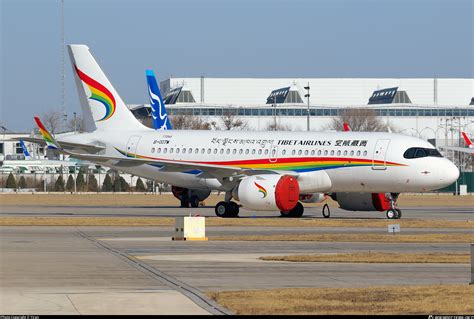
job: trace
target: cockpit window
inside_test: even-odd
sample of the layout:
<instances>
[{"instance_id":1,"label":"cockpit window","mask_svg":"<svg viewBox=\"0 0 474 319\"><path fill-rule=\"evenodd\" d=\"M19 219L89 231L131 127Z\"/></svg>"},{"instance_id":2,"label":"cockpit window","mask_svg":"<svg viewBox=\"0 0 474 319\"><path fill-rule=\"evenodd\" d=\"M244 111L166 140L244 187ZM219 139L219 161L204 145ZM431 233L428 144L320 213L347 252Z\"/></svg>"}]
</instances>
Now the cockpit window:
<instances>
[{"instance_id":1,"label":"cockpit window","mask_svg":"<svg viewBox=\"0 0 474 319\"><path fill-rule=\"evenodd\" d=\"M410 148L404 152L404 158L410 159L412 158L433 157L442 157L442 156L437 149L433 149L414 147L416 148Z\"/></svg>"}]
</instances>

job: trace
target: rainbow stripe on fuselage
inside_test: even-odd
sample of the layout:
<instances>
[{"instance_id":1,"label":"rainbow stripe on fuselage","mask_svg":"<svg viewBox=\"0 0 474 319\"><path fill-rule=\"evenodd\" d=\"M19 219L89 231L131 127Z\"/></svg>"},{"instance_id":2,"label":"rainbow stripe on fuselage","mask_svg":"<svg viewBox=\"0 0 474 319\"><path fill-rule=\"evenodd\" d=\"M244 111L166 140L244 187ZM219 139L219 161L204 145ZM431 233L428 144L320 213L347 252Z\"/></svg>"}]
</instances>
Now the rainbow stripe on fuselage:
<instances>
[{"instance_id":1,"label":"rainbow stripe on fuselage","mask_svg":"<svg viewBox=\"0 0 474 319\"><path fill-rule=\"evenodd\" d=\"M289 158L278 158L276 162L269 162L269 158L259 159L227 161L214 161L208 162L196 161L174 160L175 162L216 165L229 166L252 169L263 169L301 172L308 172L320 170L336 169L346 167L360 167L376 165L395 166L405 166L407 165L391 162L387 162L370 159L347 158L329 157L293 157ZM152 160L171 160L164 158L158 158L131 153L115 148L120 154L130 158L138 158Z\"/></svg>"},{"instance_id":2,"label":"rainbow stripe on fuselage","mask_svg":"<svg viewBox=\"0 0 474 319\"><path fill-rule=\"evenodd\" d=\"M75 64L74 67L78 76L89 88L91 92L89 99L97 101L103 104L105 108L105 114L102 118L96 121L103 121L108 119L112 117L116 110L116 102L114 97L112 93L105 87L101 84L90 77L78 69Z\"/></svg>"}]
</instances>

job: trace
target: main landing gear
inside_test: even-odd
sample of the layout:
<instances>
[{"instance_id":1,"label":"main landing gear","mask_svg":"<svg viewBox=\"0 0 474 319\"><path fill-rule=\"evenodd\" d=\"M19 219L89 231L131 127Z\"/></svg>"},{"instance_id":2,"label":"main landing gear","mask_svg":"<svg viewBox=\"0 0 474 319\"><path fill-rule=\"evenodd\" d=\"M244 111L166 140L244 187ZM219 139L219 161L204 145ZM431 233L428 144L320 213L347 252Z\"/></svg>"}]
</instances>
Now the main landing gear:
<instances>
[{"instance_id":1,"label":"main landing gear","mask_svg":"<svg viewBox=\"0 0 474 319\"><path fill-rule=\"evenodd\" d=\"M224 201L220 201L215 207L215 212L218 217L238 217L239 211L239 206L237 203L230 201L228 202Z\"/></svg>"},{"instance_id":2,"label":"main landing gear","mask_svg":"<svg viewBox=\"0 0 474 319\"><path fill-rule=\"evenodd\" d=\"M281 213L281 217L298 218L302 216L304 212L304 208L302 204L299 201L292 210L286 212L282 211L279 213Z\"/></svg>"}]
</instances>

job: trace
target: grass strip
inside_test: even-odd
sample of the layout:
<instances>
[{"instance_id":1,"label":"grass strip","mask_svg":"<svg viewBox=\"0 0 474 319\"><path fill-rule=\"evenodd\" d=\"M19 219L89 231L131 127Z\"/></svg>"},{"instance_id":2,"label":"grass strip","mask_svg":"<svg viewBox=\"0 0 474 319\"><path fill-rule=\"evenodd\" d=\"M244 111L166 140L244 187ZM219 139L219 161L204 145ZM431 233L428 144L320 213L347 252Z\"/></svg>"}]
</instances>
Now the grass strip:
<instances>
[{"instance_id":1,"label":"grass strip","mask_svg":"<svg viewBox=\"0 0 474 319\"><path fill-rule=\"evenodd\" d=\"M323 315L366 315L381 314L385 315L418 314L447 314L458 315L474 313L474 285L439 285L417 286L389 286L358 288L294 288L259 290L212 292L207 294L222 305L238 314L253 315L269 314L300 315L310 314Z\"/></svg>"},{"instance_id":2,"label":"grass strip","mask_svg":"<svg viewBox=\"0 0 474 319\"><path fill-rule=\"evenodd\" d=\"M261 260L270 261L303 262L331 262L354 263L451 263L470 264L470 254L452 253L394 253L372 252L362 252L360 253L323 254L292 255L282 256L268 256L260 257Z\"/></svg>"},{"instance_id":3,"label":"grass strip","mask_svg":"<svg viewBox=\"0 0 474 319\"><path fill-rule=\"evenodd\" d=\"M234 235L209 237L209 240L218 241L303 241L326 242L376 242L391 243L395 242L400 243L469 243L474 242L474 234L445 233L441 234L398 234L394 235L390 234L377 234L373 233L353 234L332 234L286 234L264 235Z\"/></svg>"}]
</instances>

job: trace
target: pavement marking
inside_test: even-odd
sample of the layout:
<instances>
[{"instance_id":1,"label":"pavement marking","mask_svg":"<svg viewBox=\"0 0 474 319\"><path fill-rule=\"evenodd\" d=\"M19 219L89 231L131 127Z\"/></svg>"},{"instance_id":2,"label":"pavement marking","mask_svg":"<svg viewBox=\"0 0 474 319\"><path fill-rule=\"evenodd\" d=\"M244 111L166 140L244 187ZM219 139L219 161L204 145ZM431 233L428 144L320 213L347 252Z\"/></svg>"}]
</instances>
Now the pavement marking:
<instances>
[{"instance_id":1,"label":"pavement marking","mask_svg":"<svg viewBox=\"0 0 474 319\"><path fill-rule=\"evenodd\" d=\"M170 261L197 262L201 261L204 262L229 262L233 263L238 262L252 262L260 263L262 262L266 263L268 262L258 258L265 256L279 256L280 254L251 253L243 253L241 254L178 254L156 255L135 255L134 257L140 260ZM288 254L281 254L282 257Z\"/></svg>"},{"instance_id":2,"label":"pavement marking","mask_svg":"<svg viewBox=\"0 0 474 319\"><path fill-rule=\"evenodd\" d=\"M104 241L151 241L158 241L163 242L168 241L172 241L172 238L170 237L117 237L115 238L97 238L97 240Z\"/></svg>"},{"instance_id":3,"label":"pavement marking","mask_svg":"<svg viewBox=\"0 0 474 319\"><path fill-rule=\"evenodd\" d=\"M138 270L156 279L165 285L184 295L196 304L211 314L218 314L220 315L233 314L231 311L218 304L201 291L185 283L180 281L173 277L143 262L141 262L136 258L110 246L104 242L91 237L78 229L77 235L92 242L97 246L102 248L121 258Z\"/></svg>"}]
</instances>

